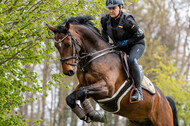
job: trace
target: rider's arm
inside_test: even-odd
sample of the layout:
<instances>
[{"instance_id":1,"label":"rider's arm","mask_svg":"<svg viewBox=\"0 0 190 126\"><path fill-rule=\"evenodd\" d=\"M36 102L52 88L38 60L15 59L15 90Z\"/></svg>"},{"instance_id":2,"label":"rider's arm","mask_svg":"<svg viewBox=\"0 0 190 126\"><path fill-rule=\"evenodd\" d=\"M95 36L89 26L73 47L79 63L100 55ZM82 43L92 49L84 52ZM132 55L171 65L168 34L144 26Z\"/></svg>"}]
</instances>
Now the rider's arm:
<instances>
[{"instance_id":1,"label":"rider's arm","mask_svg":"<svg viewBox=\"0 0 190 126\"><path fill-rule=\"evenodd\" d=\"M137 24L132 17L131 17L127 18L127 19L125 23L125 27L128 32L132 34L132 35L127 41L127 43L131 44L135 44L135 42L139 42L138 41L144 38L144 32L142 30Z\"/></svg>"},{"instance_id":2,"label":"rider's arm","mask_svg":"<svg viewBox=\"0 0 190 126\"><path fill-rule=\"evenodd\" d=\"M109 40L106 27L107 27L107 20L108 20L107 16L105 16L101 18L102 30L102 36L107 43L109 43Z\"/></svg>"}]
</instances>

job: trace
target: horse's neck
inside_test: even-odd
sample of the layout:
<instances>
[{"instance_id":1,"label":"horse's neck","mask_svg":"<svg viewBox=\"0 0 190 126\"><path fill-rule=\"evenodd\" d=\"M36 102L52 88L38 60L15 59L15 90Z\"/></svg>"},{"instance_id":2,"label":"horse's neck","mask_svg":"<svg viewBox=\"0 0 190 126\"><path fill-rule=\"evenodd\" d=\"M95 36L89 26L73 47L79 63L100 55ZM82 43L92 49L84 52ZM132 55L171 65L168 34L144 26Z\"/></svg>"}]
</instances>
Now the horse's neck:
<instances>
[{"instance_id":1,"label":"horse's neck","mask_svg":"<svg viewBox=\"0 0 190 126\"><path fill-rule=\"evenodd\" d=\"M84 26L75 26L74 29L78 30L76 31L80 36L80 40L82 47L82 52L80 53L88 53L86 54L92 53L105 49L110 48L111 46L105 42L102 38L91 30ZM95 53L97 54L93 55L94 57L100 54L100 55L102 56L97 56L99 57L94 60L93 59L93 64L99 63L106 64L105 67L109 67L114 65L112 64L111 63L112 61L113 63L121 65L121 62L118 54L114 53L110 53L103 55L101 55L103 53L105 53L105 51L104 51L100 53ZM84 64L89 61L87 60L88 61L84 61ZM109 62L107 61L110 61L110 64ZM108 49L107 51L109 51Z\"/></svg>"},{"instance_id":2,"label":"horse's neck","mask_svg":"<svg viewBox=\"0 0 190 126\"><path fill-rule=\"evenodd\" d=\"M107 48L109 48L109 45L102 39L101 35L96 35L100 33L95 33L95 31L92 31L94 30L88 28L85 26L74 26L75 29L78 29L77 33L80 34L81 37L80 38L82 43L81 44L83 45L83 49L87 52L85 53L90 53L101 50Z\"/></svg>"}]
</instances>

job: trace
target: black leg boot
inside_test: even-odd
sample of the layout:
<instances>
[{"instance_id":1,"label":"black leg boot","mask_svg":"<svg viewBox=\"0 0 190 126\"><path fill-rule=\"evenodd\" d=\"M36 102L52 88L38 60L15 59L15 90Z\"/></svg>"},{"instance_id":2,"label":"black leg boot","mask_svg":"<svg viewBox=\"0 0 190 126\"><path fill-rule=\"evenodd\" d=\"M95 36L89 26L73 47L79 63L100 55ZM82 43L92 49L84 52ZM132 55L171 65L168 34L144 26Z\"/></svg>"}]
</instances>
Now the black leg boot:
<instances>
[{"instance_id":1,"label":"black leg boot","mask_svg":"<svg viewBox=\"0 0 190 126\"><path fill-rule=\"evenodd\" d=\"M141 84L141 78L139 66L136 59L134 59L134 63L130 65L130 70L135 83L135 86L137 89L133 95L132 97L131 95L131 101L143 101L143 96Z\"/></svg>"}]
</instances>

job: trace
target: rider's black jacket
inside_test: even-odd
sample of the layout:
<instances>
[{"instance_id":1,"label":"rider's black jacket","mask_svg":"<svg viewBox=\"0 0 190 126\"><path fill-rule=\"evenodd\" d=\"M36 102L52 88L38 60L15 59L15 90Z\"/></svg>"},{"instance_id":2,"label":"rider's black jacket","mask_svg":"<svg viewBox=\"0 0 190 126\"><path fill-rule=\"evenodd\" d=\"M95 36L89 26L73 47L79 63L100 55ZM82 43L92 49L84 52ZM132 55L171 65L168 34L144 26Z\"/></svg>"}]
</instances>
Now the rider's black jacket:
<instances>
[{"instance_id":1,"label":"rider's black jacket","mask_svg":"<svg viewBox=\"0 0 190 126\"><path fill-rule=\"evenodd\" d=\"M102 30L102 35L106 42L109 42L108 36L112 39L115 44L120 41L125 40L127 40L127 44L128 46L132 46L136 44L141 44L145 45L144 38L144 34L143 32L137 24L135 20L132 15L122 12L121 13L120 18L117 19L111 18L109 14L106 15L101 18Z\"/></svg>"}]
</instances>

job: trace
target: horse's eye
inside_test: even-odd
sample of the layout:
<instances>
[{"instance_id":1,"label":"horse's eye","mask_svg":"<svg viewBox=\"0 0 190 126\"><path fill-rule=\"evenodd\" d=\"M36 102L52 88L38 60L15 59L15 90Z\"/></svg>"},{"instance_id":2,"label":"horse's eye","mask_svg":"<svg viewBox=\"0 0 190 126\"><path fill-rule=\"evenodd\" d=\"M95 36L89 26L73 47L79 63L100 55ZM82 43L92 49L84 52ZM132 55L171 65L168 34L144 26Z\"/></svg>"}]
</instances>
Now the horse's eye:
<instances>
[{"instance_id":1,"label":"horse's eye","mask_svg":"<svg viewBox=\"0 0 190 126\"><path fill-rule=\"evenodd\" d=\"M65 47L68 47L66 48L70 47L70 44L69 43L65 43Z\"/></svg>"}]
</instances>

